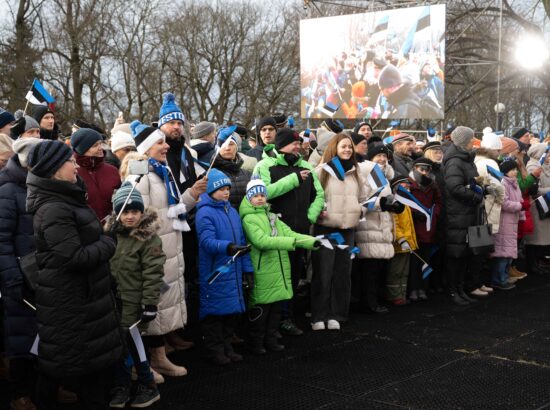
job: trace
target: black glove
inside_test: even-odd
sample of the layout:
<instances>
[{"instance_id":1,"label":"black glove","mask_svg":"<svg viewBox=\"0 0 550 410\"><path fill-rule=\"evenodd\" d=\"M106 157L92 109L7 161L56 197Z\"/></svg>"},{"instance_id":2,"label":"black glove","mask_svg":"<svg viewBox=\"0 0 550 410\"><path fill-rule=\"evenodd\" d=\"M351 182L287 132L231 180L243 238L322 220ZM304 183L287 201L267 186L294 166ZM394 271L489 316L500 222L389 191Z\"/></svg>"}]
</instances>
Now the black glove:
<instances>
[{"instance_id":1,"label":"black glove","mask_svg":"<svg viewBox=\"0 0 550 410\"><path fill-rule=\"evenodd\" d=\"M237 254L237 252L241 252L238 254L241 255L248 253L251 249L251 245L241 246L243 245L236 245L232 243L227 246L227 250L226 251L229 256L233 256Z\"/></svg>"},{"instance_id":2,"label":"black glove","mask_svg":"<svg viewBox=\"0 0 550 410\"><path fill-rule=\"evenodd\" d=\"M538 196L539 182L538 184L538 181L533 184L527 189L527 193L532 197L534 197Z\"/></svg>"},{"instance_id":3,"label":"black glove","mask_svg":"<svg viewBox=\"0 0 550 410\"><path fill-rule=\"evenodd\" d=\"M405 208L404 205L397 201L391 199L391 203L386 197L382 197L380 200L380 204L381 208L382 211L394 213L399 214L403 212Z\"/></svg>"},{"instance_id":4,"label":"black glove","mask_svg":"<svg viewBox=\"0 0 550 410\"><path fill-rule=\"evenodd\" d=\"M145 305L142 310L141 317L141 322L143 323L147 323L154 320L157 315L157 306L153 305Z\"/></svg>"},{"instance_id":5,"label":"black glove","mask_svg":"<svg viewBox=\"0 0 550 410\"><path fill-rule=\"evenodd\" d=\"M253 289L254 285L254 273L252 272L244 272L243 275L243 286L244 288L249 290Z\"/></svg>"},{"instance_id":6,"label":"black glove","mask_svg":"<svg viewBox=\"0 0 550 410\"><path fill-rule=\"evenodd\" d=\"M11 133L15 136L19 137L20 135L24 133L26 124L25 116L21 116L23 117L18 118L11 127Z\"/></svg>"}]
</instances>

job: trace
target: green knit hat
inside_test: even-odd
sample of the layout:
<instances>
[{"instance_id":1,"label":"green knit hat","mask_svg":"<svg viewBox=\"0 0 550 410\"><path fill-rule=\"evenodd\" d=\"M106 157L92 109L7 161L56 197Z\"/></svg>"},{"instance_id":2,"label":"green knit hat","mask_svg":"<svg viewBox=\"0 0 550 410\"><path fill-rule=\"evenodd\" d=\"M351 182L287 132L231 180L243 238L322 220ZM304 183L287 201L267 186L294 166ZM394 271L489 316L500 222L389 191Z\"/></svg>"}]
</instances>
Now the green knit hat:
<instances>
[{"instance_id":1,"label":"green knit hat","mask_svg":"<svg viewBox=\"0 0 550 410\"><path fill-rule=\"evenodd\" d=\"M116 214L120 212L126 199L132 190L132 184L128 181L123 183L119 189L115 192L112 198L113 208ZM144 204L142 196L137 188L132 192L124 210L138 210L144 213Z\"/></svg>"}]
</instances>

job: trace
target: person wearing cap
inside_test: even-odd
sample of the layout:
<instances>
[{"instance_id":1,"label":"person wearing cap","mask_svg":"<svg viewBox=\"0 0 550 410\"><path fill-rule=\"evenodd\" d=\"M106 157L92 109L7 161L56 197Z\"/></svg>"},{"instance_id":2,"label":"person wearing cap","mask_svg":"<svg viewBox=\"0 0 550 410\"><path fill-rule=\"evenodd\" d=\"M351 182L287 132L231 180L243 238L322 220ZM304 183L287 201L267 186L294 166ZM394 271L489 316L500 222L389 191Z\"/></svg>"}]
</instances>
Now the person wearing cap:
<instances>
[{"instance_id":1,"label":"person wearing cap","mask_svg":"<svg viewBox=\"0 0 550 410\"><path fill-rule=\"evenodd\" d=\"M385 298L391 305L400 306L407 304L407 283L410 271L410 265L411 251L418 250L418 244L416 238L416 233L410 206L403 205L404 209L400 212L393 213L394 232L393 243L395 255L389 260L385 282L386 293ZM390 182L390 186L394 194L398 192L398 188L400 187L408 191L410 190L410 179L405 175L397 174Z\"/></svg>"},{"instance_id":2,"label":"person wearing cap","mask_svg":"<svg viewBox=\"0 0 550 410\"><path fill-rule=\"evenodd\" d=\"M256 146L252 149L247 152L246 151L246 155L256 158L257 161L261 161L263 157L264 153L264 149L267 145L274 144L277 131L277 123L273 117L263 117L257 122L256 127Z\"/></svg>"},{"instance_id":3,"label":"person wearing cap","mask_svg":"<svg viewBox=\"0 0 550 410\"><path fill-rule=\"evenodd\" d=\"M367 139L364 135L353 132L352 131L351 136L354 146L355 156L358 163L363 163L366 159L368 144Z\"/></svg>"},{"instance_id":4,"label":"person wearing cap","mask_svg":"<svg viewBox=\"0 0 550 410\"><path fill-rule=\"evenodd\" d=\"M112 206L111 199L114 191L119 187L121 183L117 168L104 162L105 156L103 145L103 136L98 132L89 128L81 128L71 135L71 145L73 149L76 162L79 166L78 171L79 175L85 183L88 194L87 199L89 205L95 212L100 221L112 212Z\"/></svg>"},{"instance_id":5,"label":"person wearing cap","mask_svg":"<svg viewBox=\"0 0 550 410\"><path fill-rule=\"evenodd\" d=\"M519 141L528 146L530 145L530 133L528 129L524 128L519 128L513 133L512 138Z\"/></svg>"},{"instance_id":6,"label":"person wearing cap","mask_svg":"<svg viewBox=\"0 0 550 410\"><path fill-rule=\"evenodd\" d=\"M112 133L109 141L110 149L105 151L105 162L119 169L122 161L127 154L136 150L135 141L131 135L131 131L128 126L128 132L120 128Z\"/></svg>"},{"instance_id":7,"label":"person wearing cap","mask_svg":"<svg viewBox=\"0 0 550 410\"><path fill-rule=\"evenodd\" d=\"M393 147L393 158L391 164L396 173L397 174L408 175L412 168L413 158L412 158L415 148L415 138L408 134L400 132L393 138L391 143Z\"/></svg>"},{"instance_id":8,"label":"person wearing cap","mask_svg":"<svg viewBox=\"0 0 550 410\"><path fill-rule=\"evenodd\" d=\"M369 122L363 121L362 122L358 122L355 126L353 132L357 134L363 135L366 139L368 141L370 137L374 136L373 132L372 127Z\"/></svg>"},{"instance_id":9,"label":"person wearing cap","mask_svg":"<svg viewBox=\"0 0 550 410\"><path fill-rule=\"evenodd\" d=\"M225 140L222 141L220 137L218 137L218 144L220 147L218 155L215 158L212 167L221 171L231 179L231 189L229 201L234 208L238 210L242 200L244 198L246 191L246 187L251 178L252 174L251 171L244 169L244 162L243 157L239 155L237 144L234 138L231 137L236 134L232 134L228 144L224 144ZM251 157L245 157L251 160L256 161Z\"/></svg>"},{"instance_id":10,"label":"person wearing cap","mask_svg":"<svg viewBox=\"0 0 550 410\"><path fill-rule=\"evenodd\" d=\"M284 128L292 128L287 125L288 118L286 114L279 112L277 112L272 114L272 118L275 120L276 126L277 129Z\"/></svg>"},{"instance_id":11,"label":"person wearing cap","mask_svg":"<svg viewBox=\"0 0 550 410\"><path fill-rule=\"evenodd\" d=\"M479 278L485 256L472 254L468 246L467 239L468 227L482 224L482 214L481 210L484 192L484 188L478 184L476 179L479 175L474 163L475 152L473 150L474 131L468 127L458 126L451 133L452 144L448 147L444 157L445 177L445 193L447 237L446 244L446 263L447 283L450 296L453 302L458 305L466 305L475 301L465 293L465 281L475 284L480 282Z\"/></svg>"},{"instance_id":12,"label":"person wearing cap","mask_svg":"<svg viewBox=\"0 0 550 410\"><path fill-rule=\"evenodd\" d=\"M277 131L275 141L276 157L267 156L256 165L253 174L259 175L266 185L269 198L273 212L281 215L281 219L294 231L301 234L308 234L312 223L316 222L322 210L324 202L324 192L317 176L313 171L313 167L300 156L301 140L297 132L288 128L282 128ZM303 259L305 252L300 248L290 254L292 284L295 292L304 266ZM281 333L292 335L301 335L302 331L295 326L293 319L292 302L288 309L283 310L283 321L281 327Z\"/></svg>"},{"instance_id":13,"label":"person wearing cap","mask_svg":"<svg viewBox=\"0 0 550 410\"><path fill-rule=\"evenodd\" d=\"M156 210L149 208L145 209L141 194L130 182L126 182L113 194L113 212L107 220L104 229L116 236L117 242L116 252L110 261L111 271L117 283L117 295L121 302L121 326L124 331L129 352L126 357L119 360L115 369L115 386L111 393L110 407L123 407L130 399L132 364L136 367L137 379L137 387L131 403L132 407L145 407L160 399L159 393L148 361L141 362L135 345L127 329L140 319L139 327L141 331L146 331L149 323L156 318L162 284L163 268L166 258L162 248L162 242L157 233L160 228L160 222Z\"/></svg>"},{"instance_id":14,"label":"person wearing cap","mask_svg":"<svg viewBox=\"0 0 550 410\"><path fill-rule=\"evenodd\" d=\"M114 240L103 233L102 227L94 212L87 204L85 186L77 171L78 166L69 147L62 142L55 140L46 140L34 145L27 157L29 172L27 178L28 195L26 204L28 212L32 213L38 268L38 279L35 301L38 326L38 358L39 368L36 399L37 408L43 409L58 408L55 402L59 381L70 379L78 396L80 409L107 408L106 397L112 368L118 361L123 353L123 343L120 332L118 315L112 290L112 283L109 261L115 252L116 245Z\"/></svg>"},{"instance_id":15,"label":"person wearing cap","mask_svg":"<svg viewBox=\"0 0 550 410\"><path fill-rule=\"evenodd\" d=\"M160 129L152 127L135 120L130 124L136 145L137 153L130 153L124 159L121 165L121 178L131 181L136 176L128 175L128 163L133 160L147 160L150 172L142 176L136 186L142 196L145 208L151 207L157 210L160 222L160 229L158 233L162 241L162 247L167 259L164 265L164 274L163 279L168 289L161 294L157 315L147 328L145 341L149 348L151 367L157 372L166 376L179 377L187 375L186 367L174 365L166 356L166 345L181 350L189 348L189 343L181 339L177 332L187 324L187 307L185 299L185 283L184 272L186 267L183 252L183 238L182 233L190 230L187 220L187 211L196 205L195 198L180 193L174 174L167 162L167 155L170 148L165 135Z\"/></svg>"},{"instance_id":16,"label":"person wearing cap","mask_svg":"<svg viewBox=\"0 0 550 410\"><path fill-rule=\"evenodd\" d=\"M315 170L325 193L326 210L321 213L313 228L314 236L339 233L348 247L353 248L355 230L362 216L364 207L360 204L366 201L367 197L366 183L361 175L354 153L353 142L349 135L340 132L328 145L323 155L322 163ZM311 296L312 330L340 330L340 322L346 321L348 317L351 293L351 260L348 249L338 249L330 250L324 247L312 256L313 273L311 284ZM331 166L336 160L342 171L337 175Z\"/></svg>"},{"instance_id":17,"label":"person wearing cap","mask_svg":"<svg viewBox=\"0 0 550 410\"><path fill-rule=\"evenodd\" d=\"M15 118L13 114L1 108L0 109L0 134L10 135L11 126L15 123Z\"/></svg>"},{"instance_id":18,"label":"person wearing cap","mask_svg":"<svg viewBox=\"0 0 550 410\"><path fill-rule=\"evenodd\" d=\"M548 264L546 256L550 254L548 251L550 244L550 218L546 218L542 219L536 207L535 201L528 201L529 205L525 212L533 218L534 228L529 234L525 235L526 255L526 268L528 274L545 274L548 270ZM537 191L533 192L533 196L536 200L539 196L549 197L550 187L550 156L547 155L543 163L537 186ZM527 171L532 172L540 167L540 160L547 150L547 144L543 143L538 143L531 146L528 152L529 160L527 164Z\"/></svg>"},{"instance_id":19,"label":"person wearing cap","mask_svg":"<svg viewBox=\"0 0 550 410\"><path fill-rule=\"evenodd\" d=\"M216 133L216 124L206 121L202 121L195 125L191 134L191 147L196 151L198 160L209 165L215 153Z\"/></svg>"},{"instance_id":20,"label":"person wearing cap","mask_svg":"<svg viewBox=\"0 0 550 410\"><path fill-rule=\"evenodd\" d=\"M384 112L382 118L391 119L413 119L422 118L420 99L413 90L410 84L404 82L398 69L393 65L389 64L383 68L380 74L378 82L381 94L386 98L391 107Z\"/></svg>"},{"instance_id":21,"label":"person wearing cap","mask_svg":"<svg viewBox=\"0 0 550 410\"><path fill-rule=\"evenodd\" d=\"M24 277L16 259L35 251L35 243L32 216L26 209L27 186L26 186L28 154L35 144L41 141L37 138L21 138L13 142L15 146L11 147L12 140L6 135L0 134L0 146L3 139L10 142L11 155L6 165L0 172L0 292L2 296L4 328L5 352L4 357L9 360L9 382L11 394L11 408L22 408L32 405L31 397L34 392L34 382L31 376L34 371L35 357L29 353L37 333L36 316L35 311L27 307L18 295L22 295Z\"/></svg>"},{"instance_id":22,"label":"person wearing cap","mask_svg":"<svg viewBox=\"0 0 550 410\"><path fill-rule=\"evenodd\" d=\"M410 184L410 192L425 208L431 210L431 224L429 228L426 225L426 215L415 209L411 209L418 248L418 254L425 260L430 262L431 250L433 245L437 243L437 227L440 222L441 209L442 207L441 193L435 181L433 170L434 163L426 157L420 157L413 162L413 168L409 174ZM427 298L422 272L422 263L419 258L412 257L408 290L410 301L426 300Z\"/></svg>"},{"instance_id":23,"label":"person wearing cap","mask_svg":"<svg viewBox=\"0 0 550 410\"><path fill-rule=\"evenodd\" d=\"M200 318L206 356L213 363L221 366L236 362L242 361L243 357L235 352L231 343L233 335L241 314L246 310L243 292L243 278L246 278L249 286L253 283L254 268L249 255L250 248L246 241L238 212L228 203L231 187L231 181L222 171L212 168L209 174L207 192L201 195L201 199L197 206L196 222L199 245ZM214 278L215 270L229 263L229 269Z\"/></svg>"},{"instance_id":24,"label":"person wearing cap","mask_svg":"<svg viewBox=\"0 0 550 410\"><path fill-rule=\"evenodd\" d=\"M285 347L277 341L277 335L280 322L282 301L289 300L293 297L289 251L294 251L297 247L312 250L318 247L316 238L294 232L275 214L271 212L267 200L267 189L261 178L251 179L246 188L246 196L242 201L239 210L246 238L251 245L251 259L254 270L253 286L251 290L249 299L248 322L249 336L248 347L253 354L265 354L266 350L279 351Z\"/></svg>"},{"instance_id":25,"label":"person wearing cap","mask_svg":"<svg viewBox=\"0 0 550 410\"><path fill-rule=\"evenodd\" d=\"M33 105L31 110L33 118L38 122L40 129L40 138L48 140L56 140L60 138L61 134L58 126L55 120L55 114L49 106L45 105Z\"/></svg>"},{"instance_id":26,"label":"person wearing cap","mask_svg":"<svg viewBox=\"0 0 550 410\"><path fill-rule=\"evenodd\" d=\"M15 113L15 121L10 129L10 135L12 139L25 138L27 137L40 138L40 128L38 122L32 117L24 114L22 110L17 110Z\"/></svg>"}]
</instances>

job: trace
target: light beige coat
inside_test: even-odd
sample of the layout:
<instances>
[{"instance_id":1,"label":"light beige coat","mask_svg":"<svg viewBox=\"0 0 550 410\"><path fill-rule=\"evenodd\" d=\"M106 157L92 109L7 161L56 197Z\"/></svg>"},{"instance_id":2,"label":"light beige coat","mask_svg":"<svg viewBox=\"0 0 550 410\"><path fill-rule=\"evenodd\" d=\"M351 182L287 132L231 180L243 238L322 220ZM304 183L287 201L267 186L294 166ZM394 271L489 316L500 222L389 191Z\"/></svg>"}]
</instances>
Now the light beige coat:
<instances>
[{"instance_id":1,"label":"light beige coat","mask_svg":"<svg viewBox=\"0 0 550 410\"><path fill-rule=\"evenodd\" d=\"M487 165L499 171L499 166L494 160L482 155L476 155L474 160L478 173L483 179L483 185L489 185L493 187L496 195L488 194L485 198L484 204L487 215L488 223L492 225L492 233L494 234L498 233L500 221L501 207L504 200L504 187L500 181L499 181L487 172Z\"/></svg>"}]
</instances>

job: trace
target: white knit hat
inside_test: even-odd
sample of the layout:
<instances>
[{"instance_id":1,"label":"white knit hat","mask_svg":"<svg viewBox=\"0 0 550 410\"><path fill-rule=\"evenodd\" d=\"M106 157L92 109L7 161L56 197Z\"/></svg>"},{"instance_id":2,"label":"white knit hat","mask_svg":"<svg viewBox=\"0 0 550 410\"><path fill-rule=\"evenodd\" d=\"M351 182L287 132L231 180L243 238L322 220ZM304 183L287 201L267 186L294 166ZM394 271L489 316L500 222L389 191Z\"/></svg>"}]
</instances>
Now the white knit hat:
<instances>
[{"instance_id":1,"label":"white knit hat","mask_svg":"<svg viewBox=\"0 0 550 410\"><path fill-rule=\"evenodd\" d=\"M26 167L28 166L27 159L30 152L33 147L40 142L44 141L38 138L26 137L28 138L19 138L13 142L13 151L18 157L21 166Z\"/></svg>"},{"instance_id":2,"label":"white knit hat","mask_svg":"<svg viewBox=\"0 0 550 410\"><path fill-rule=\"evenodd\" d=\"M258 194L262 194L267 196L267 191L266 186L262 179L258 177L253 177L248 183L246 189L246 197L250 202L250 199L254 196Z\"/></svg>"},{"instance_id":3,"label":"white knit hat","mask_svg":"<svg viewBox=\"0 0 550 410\"><path fill-rule=\"evenodd\" d=\"M132 138L131 134L121 131L116 131L110 139L111 149L113 153L121 149L130 147L135 149L136 147L135 143L134 138Z\"/></svg>"},{"instance_id":4,"label":"white knit hat","mask_svg":"<svg viewBox=\"0 0 550 410\"><path fill-rule=\"evenodd\" d=\"M501 150L502 148L502 143L500 137L494 133L493 133L491 129L487 127L487 128L482 131L484 131L480 147L483 148L491 150Z\"/></svg>"}]
</instances>

